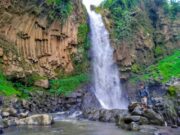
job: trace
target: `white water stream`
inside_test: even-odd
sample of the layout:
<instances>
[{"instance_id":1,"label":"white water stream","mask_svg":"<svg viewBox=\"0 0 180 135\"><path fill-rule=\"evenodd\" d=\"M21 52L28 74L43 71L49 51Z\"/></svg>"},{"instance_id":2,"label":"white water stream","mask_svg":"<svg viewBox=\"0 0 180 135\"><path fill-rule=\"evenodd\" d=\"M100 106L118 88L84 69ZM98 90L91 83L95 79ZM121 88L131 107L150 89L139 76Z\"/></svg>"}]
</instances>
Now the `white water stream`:
<instances>
[{"instance_id":1,"label":"white water stream","mask_svg":"<svg viewBox=\"0 0 180 135\"><path fill-rule=\"evenodd\" d=\"M104 0L83 0L83 4L85 5L88 12L90 22L91 34L92 53L93 57L93 75L95 94L97 98L101 104L103 108L108 109L125 109L128 107L127 106L123 99L122 94L121 86L119 77L119 73L118 68L113 58L113 50L110 44L109 38L109 34L104 25L103 20L101 15L92 10L91 10L90 6L93 5L98 6Z\"/></svg>"}]
</instances>

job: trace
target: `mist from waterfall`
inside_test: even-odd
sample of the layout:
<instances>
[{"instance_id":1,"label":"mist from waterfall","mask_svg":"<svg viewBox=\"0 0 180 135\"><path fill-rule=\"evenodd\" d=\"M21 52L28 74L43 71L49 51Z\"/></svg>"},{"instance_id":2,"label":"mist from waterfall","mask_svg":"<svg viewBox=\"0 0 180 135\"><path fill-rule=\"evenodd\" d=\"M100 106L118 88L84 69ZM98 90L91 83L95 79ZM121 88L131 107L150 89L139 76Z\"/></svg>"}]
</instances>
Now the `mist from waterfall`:
<instances>
[{"instance_id":1,"label":"mist from waterfall","mask_svg":"<svg viewBox=\"0 0 180 135\"><path fill-rule=\"evenodd\" d=\"M89 17L91 31L92 57L93 75L94 91L96 96L103 108L108 109L126 109L127 105L123 97L122 98L122 93L119 73L118 68L113 58L113 50L110 44L109 35L109 34L103 22L102 16L94 11L91 10L90 6L93 5L98 6L104 0L83 0L83 3L86 7Z\"/></svg>"}]
</instances>

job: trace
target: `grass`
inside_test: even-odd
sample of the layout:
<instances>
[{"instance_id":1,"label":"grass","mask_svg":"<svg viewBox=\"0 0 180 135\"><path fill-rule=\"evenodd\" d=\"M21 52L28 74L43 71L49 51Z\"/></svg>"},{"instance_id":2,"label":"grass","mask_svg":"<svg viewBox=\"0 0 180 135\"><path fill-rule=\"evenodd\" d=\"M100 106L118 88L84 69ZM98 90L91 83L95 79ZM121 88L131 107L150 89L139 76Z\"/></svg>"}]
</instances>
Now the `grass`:
<instances>
[{"instance_id":1,"label":"grass","mask_svg":"<svg viewBox=\"0 0 180 135\"><path fill-rule=\"evenodd\" d=\"M66 77L61 79L53 80L50 81L51 87L50 91L51 93L55 93L59 95L67 95L79 87L83 84L89 81L89 76L88 78L87 74L81 74L79 75L75 75L70 77Z\"/></svg>"},{"instance_id":2,"label":"grass","mask_svg":"<svg viewBox=\"0 0 180 135\"><path fill-rule=\"evenodd\" d=\"M17 90L14 88L12 83L8 81L7 80L1 71L0 72L0 95L10 96L15 95L20 95L21 93Z\"/></svg>"},{"instance_id":3,"label":"grass","mask_svg":"<svg viewBox=\"0 0 180 135\"><path fill-rule=\"evenodd\" d=\"M147 68L147 70L141 75L131 78L132 83L133 82L136 82L140 80L141 81L145 81L145 82L150 80L151 79L162 82L163 83L165 83L169 81L170 79L175 78L180 78L180 50L175 51L172 55L167 56L163 59L161 60L157 63Z\"/></svg>"},{"instance_id":4,"label":"grass","mask_svg":"<svg viewBox=\"0 0 180 135\"><path fill-rule=\"evenodd\" d=\"M171 78L173 77L180 78L180 50L177 51L172 55L165 58L158 63L157 68L160 73L160 74L163 78L163 82L167 81Z\"/></svg>"}]
</instances>

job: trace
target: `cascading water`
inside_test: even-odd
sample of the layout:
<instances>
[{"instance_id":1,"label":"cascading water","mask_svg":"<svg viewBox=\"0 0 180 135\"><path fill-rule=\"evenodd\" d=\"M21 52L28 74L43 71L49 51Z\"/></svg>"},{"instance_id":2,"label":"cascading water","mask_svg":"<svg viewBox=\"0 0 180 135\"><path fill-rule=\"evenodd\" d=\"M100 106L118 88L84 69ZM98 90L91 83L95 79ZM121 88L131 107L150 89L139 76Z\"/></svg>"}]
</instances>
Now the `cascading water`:
<instances>
[{"instance_id":1,"label":"cascading water","mask_svg":"<svg viewBox=\"0 0 180 135\"><path fill-rule=\"evenodd\" d=\"M113 109L117 108L120 109L124 109L128 108L122 97L120 80L119 78L119 74L117 66L114 60L113 59L113 50L110 44L108 31L107 31L103 22L102 16L94 11L91 10L90 6L93 5L98 6L104 0L83 0L83 4L86 6L89 16L91 32L91 36L92 48L93 59L94 87L95 94L97 98L101 104L103 108L108 109Z\"/></svg>"}]
</instances>

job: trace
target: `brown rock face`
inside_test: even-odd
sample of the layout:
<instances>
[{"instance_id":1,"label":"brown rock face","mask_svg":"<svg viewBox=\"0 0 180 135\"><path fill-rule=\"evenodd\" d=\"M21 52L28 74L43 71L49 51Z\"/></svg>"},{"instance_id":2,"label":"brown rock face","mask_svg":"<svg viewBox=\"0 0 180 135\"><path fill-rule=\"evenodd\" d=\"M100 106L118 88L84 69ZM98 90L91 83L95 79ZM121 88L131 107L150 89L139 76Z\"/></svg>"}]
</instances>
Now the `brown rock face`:
<instances>
[{"instance_id":1,"label":"brown rock face","mask_svg":"<svg viewBox=\"0 0 180 135\"><path fill-rule=\"evenodd\" d=\"M4 56L3 55L3 50L4 49L0 48L0 57Z\"/></svg>"},{"instance_id":2,"label":"brown rock face","mask_svg":"<svg viewBox=\"0 0 180 135\"><path fill-rule=\"evenodd\" d=\"M180 14L177 14L176 20L171 20L165 12L163 7L159 6L153 1L148 1L146 5L143 1L142 1L138 8L138 10L134 10L132 16L140 25L142 20L145 23L141 27L137 26L134 26L133 33L130 38L127 36L121 39L115 36L115 29L117 24L114 24L113 19L111 16L111 10L105 10L101 11L103 15L104 21L110 33L111 38L111 42L114 48L114 57L118 64L121 75L122 80L128 80L132 74L136 74L141 72L143 70L148 66L152 64L157 60L161 59L164 56L169 54L177 48L180 48L180 42L179 38L180 28Z\"/></svg>"},{"instance_id":3,"label":"brown rock face","mask_svg":"<svg viewBox=\"0 0 180 135\"><path fill-rule=\"evenodd\" d=\"M50 25L46 15L42 16L37 16L31 13L27 12L21 13L22 14L17 13L17 14L6 8L9 2L7 0L7 4L2 5L5 6L1 9L0 16L0 39L6 40L8 44L13 44L12 46L16 49L17 53L16 55L9 52L3 56L5 69L5 74L12 74L15 72L36 72L42 75L52 77L56 75L55 70L60 69L64 71L62 72L68 73L72 72L74 68L71 58L71 54L77 53L77 47L78 41L77 43L78 27L80 22L79 18L75 17L78 13L74 11L71 16L68 17L64 24L63 24L58 20L55 19ZM1 49L0 51L0 55L3 55ZM22 63L24 63L22 67ZM81 9L78 10L81 11Z\"/></svg>"},{"instance_id":4,"label":"brown rock face","mask_svg":"<svg viewBox=\"0 0 180 135\"><path fill-rule=\"evenodd\" d=\"M39 87L46 88L46 89L49 88L50 85L48 80L46 79L43 79L36 81L34 85Z\"/></svg>"}]
</instances>

